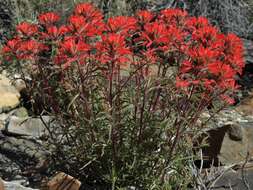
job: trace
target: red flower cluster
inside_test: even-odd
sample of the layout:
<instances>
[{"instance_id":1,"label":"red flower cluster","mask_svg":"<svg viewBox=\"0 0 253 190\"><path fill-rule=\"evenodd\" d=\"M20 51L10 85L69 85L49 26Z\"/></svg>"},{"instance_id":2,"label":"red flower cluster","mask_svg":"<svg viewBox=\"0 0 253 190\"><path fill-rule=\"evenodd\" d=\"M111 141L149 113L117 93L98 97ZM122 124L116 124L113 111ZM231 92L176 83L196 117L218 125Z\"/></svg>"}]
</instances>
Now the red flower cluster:
<instances>
[{"instance_id":1,"label":"red flower cluster","mask_svg":"<svg viewBox=\"0 0 253 190\"><path fill-rule=\"evenodd\" d=\"M62 65L65 70L72 64L69 63L85 64L87 59L93 57L94 63L101 63L104 65L109 65L113 64L118 66L130 64L155 64L159 67L178 66L178 72L176 77L176 84L177 88L202 90L204 94L212 94L218 91L224 92L238 88L234 79L236 74L241 74L244 66L242 41L235 35L231 34L224 35L216 28L210 25L207 19L203 17L190 17L185 11L178 9L166 9L158 13L154 13L147 11L138 11L135 17L120 16L109 18L107 22L103 21L103 14L90 3L82 3L77 5L72 15L69 17L67 25L56 26L56 24L61 18L56 14L51 12L43 14L38 17L39 23L35 24L24 22L17 26L17 36L7 42L2 51L5 58L9 61L15 58L19 59L34 59L38 56L47 54L50 52L55 52L51 57L51 62ZM221 98L232 102L227 98L226 93L221 93Z\"/></svg>"},{"instance_id":2,"label":"red flower cluster","mask_svg":"<svg viewBox=\"0 0 253 190\"><path fill-rule=\"evenodd\" d=\"M60 17L56 14L52 12L47 12L49 13L41 14L38 18L39 22L41 25L45 25L46 26L55 24L58 20L59 22Z\"/></svg>"}]
</instances>

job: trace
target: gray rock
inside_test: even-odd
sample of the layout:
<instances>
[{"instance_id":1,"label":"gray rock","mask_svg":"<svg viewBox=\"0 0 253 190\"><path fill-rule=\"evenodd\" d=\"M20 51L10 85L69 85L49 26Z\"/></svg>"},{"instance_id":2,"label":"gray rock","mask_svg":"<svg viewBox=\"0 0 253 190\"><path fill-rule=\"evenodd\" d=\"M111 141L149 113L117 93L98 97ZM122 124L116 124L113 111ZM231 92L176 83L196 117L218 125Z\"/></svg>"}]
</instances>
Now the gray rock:
<instances>
[{"instance_id":1,"label":"gray rock","mask_svg":"<svg viewBox=\"0 0 253 190\"><path fill-rule=\"evenodd\" d=\"M0 92L1 96L0 101L0 113L8 111L18 106L20 102L19 100L20 96L19 92L18 92L14 86L12 86L10 81L6 76L2 75L0 75Z\"/></svg>"},{"instance_id":2,"label":"gray rock","mask_svg":"<svg viewBox=\"0 0 253 190\"><path fill-rule=\"evenodd\" d=\"M37 189L28 188L30 187L25 187L16 182L10 181L12 182L3 181L4 186L4 190L35 190Z\"/></svg>"},{"instance_id":3,"label":"gray rock","mask_svg":"<svg viewBox=\"0 0 253 190\"><path fill-rule=\"evenodd\" d=\"M230 139L234 141L242 141L243 139L243 128L240 126L236 124L231 124L223 126L228 129L228 134Z\"/></svg>"},{"instance_id":4,"label":"gray rock","mask_svg":"<svg viewBox=\"0 0 253 190\"><path fill-rule=\"evenodd\" d=\"M43 116L43 121L39 118L21 118L14 116L10 116L9 118L9 122L6 126L5 130L9 133L19 135L29 136L36 137L40 137L46 134L47 132L44 122L47 124L50 122L50 117L48 116Z\"/></svg>"},{"instance_id":5,"label":"gray rock","mask_svg":"<svg viewBox=\"0 0 253 190\"><path fill-rule=\"evenodd\" d=\"M205 158L210 161L214 160L216 164L220 163L224 165L228 165L243 162L249 155L249 158L253 158L253 130L252 125L244 126L243 127L234 125L228 125L221 127L217 128L207 131L208 138L207 139L208 146L204 147L203 152Z\"/></svg>"},{"instance_id":6,"label":"gray rock","mask_svg":"<svg viewBox=\"0 0 253 190\"><path fill-rule=\"evenodd\" d=\"M12 115L13 115L20 118L27 118L28 116L28 112L26 108L22 107L18 108L14 110L13 109Z\"/></svg>"},{"instance_id":7,"label":"gray rock","mask_svg":"<svg viewBox=\"0 0 253 190\"><path fill-rule=\"evenodd\" d=\"M253 189L253 174L252 163L245 165L245 168L241 168L236 171L234 170L229 170L222 175L210 189L221 190L232 190L230 189L237 190L249 190Z\"/></svg>"},{"instance_id":8,"label":"gray rock","mask_svg":"<svg viewBox=\"0 0 253 190\"><path fill-rule=\"evenodd\" d=\"M4 130L5 126L5 122L6 120L9 116L9 114L3 113L1 114L0 115L0 130Z\"/></svg>"},{"instance_id":9,"label":"gray rock","mask_svg":"<svg viewBox=\"0 0 253 190\"><path fill-rule=\"evenodd\" d=\"M19 176L20 172L21 174L21 170L20 166L4 155L2 154L0 154L0 176L7 180L15 180L20 179ZM27 178L22 178L25 179Z\"/></svg>"},{"instance_id":10,"label":"gray rock","mask_svg":"<svg viewBox=\"0 0 253 190\"><path fill-rule=\"evenodd\" d=\"M0 155L5 159L1 159L0 164L0 169L1 173L0 174L4 179L17 180L26 180L26 178L18 178L15 176L29 176L37 174L42 172L46 172L48 168L48 164L50 161L50 156L51 156L50 152L43 148L42 144L33 139L22 138L18 137L2 136L0 139ZM32 181L38 181L37 177L32 179ZM11 176L11 172L13 175Z\"/></svg>"},{"instance_id":11,"label":"gray rock","mask_svg":"<svg viewBox=\"0 0 253 190\"><path fill-rule=\"evenodd\" d=\"M21 165L25 165L26 161L28 165L39 161L45 159L47 159L50 154L49 152L42 148L41 143L40 143L32 139L21 138L5 136L5 137L0 139L0 153L5 154L9 159L13 159L16 160L16 163L20 163Z\"/></svg>"}]
</instances>

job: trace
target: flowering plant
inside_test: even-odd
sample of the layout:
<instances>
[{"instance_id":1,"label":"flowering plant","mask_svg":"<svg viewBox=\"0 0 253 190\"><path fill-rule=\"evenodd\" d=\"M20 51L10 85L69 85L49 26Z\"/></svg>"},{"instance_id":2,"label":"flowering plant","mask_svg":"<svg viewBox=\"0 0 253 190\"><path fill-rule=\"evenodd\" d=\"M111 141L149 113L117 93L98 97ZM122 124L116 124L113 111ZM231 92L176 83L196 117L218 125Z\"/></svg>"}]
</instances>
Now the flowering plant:
<instances>
[{"instance_id":1,"label":"flowering plant","mask_svg":"<svg viewBox=\"0 0 253 190\"><path fill-rule=\"evenodd\" d=\"M61 126L62 138L59 139L59 131L49 127L50 137L56 148L57 153L65 151L59 148L59 144L72 147L68 154L61 154L64 158L60 166L74 175L93 184L105 183L114 188L132 185L144 189L175 182L177 186L182 188L173 176L187 175L187 168L180 174L179 169L187 160L183 159L189 155L190 149L185 148L191 144L184 143L193 137L196 129L200 128L197 122L201 114L207 107L216 103L213 109L220 110L223 106L234 102L232 95L238 87L235 80L235 76L242 73L244 65L241 40L234 34L223 34L203 17L191 17L185 11L178 9L168 9L155 13L145 10L137 12L135 16L120 16L112 17L105 21L101 12L89 3L82 3L77 5L72 14L65 25L59 25L60 16L52 12L41 14L38 18L38 23L21 22L17 27L17 35L10 39L2 49L3 63L16 63L17 71L21 73L26 84L34 110L38 114L48 113L54 116ZM27 71L32 80L28 81L24 76ZM180 160L181 166L175 160Z\"/></svg>"}]
</instances>

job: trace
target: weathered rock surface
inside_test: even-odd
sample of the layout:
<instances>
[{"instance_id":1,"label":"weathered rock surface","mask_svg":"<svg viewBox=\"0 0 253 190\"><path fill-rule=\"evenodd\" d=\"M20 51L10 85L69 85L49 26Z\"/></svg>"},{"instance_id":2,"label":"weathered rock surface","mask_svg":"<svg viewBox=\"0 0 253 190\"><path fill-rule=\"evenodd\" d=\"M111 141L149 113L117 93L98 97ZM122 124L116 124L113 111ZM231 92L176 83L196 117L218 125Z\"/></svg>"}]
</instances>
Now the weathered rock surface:
<instances>
[{"instance_id":1,"label":"weathered rock surface","mask_svg":"<svg viewBox=\"0 0 253 190\"><path fill-rule=\"evenodd\" d=\"M251 163L249 163L242 167L237 170L235 170L231 169L224 173L214 184L211 189L220 190L232 190L230 189L237 190L249 190L253 189L253 164Z\"/></svg>"},{"instance_id":2,"label":"weathered rock surface","mask_svg":"<svg viewBox=\"0 0 253 190\"><path fill-rule=\"evenodd\" d=\"M13 182L11 182L3 181L4 189L5 190L35 190L37 189L33 189L31 188L25 187L17 183ZM0 189L1 190L1 187Z\"/></svg>"},{"instance_id":3,"label":"weathered rock surface","mask_svg":"<svg viewBox=\"0 0 253 190\"><path fill-rule=\"evenodd\" d=\"M62 172L61 172L57 174L47 183L48 190L79 190L80 186L81 186L81 182L78 180L69 175Z\"/></svg>"},{"instance_id":4,"label":"weathered rock surface","mask_svg":"<svg viewBox=\"0 0 253 190\"><path fill-rule=\"evenodd\" d=\"M10 136L5 134L4 131L0 132L0 176L4 179L10 181L16 180L25 182L25 181L29 180L29 182L36 183L41 180L41 176L37 176L38 172L39 173L47 172L47 168L50 158L50 152L43 148L42 144L37 139L16 135L12 135Z\"/></svg>"},{"instance_id":5,"label":"weathered rock surface","mask_svg":"<svg viewBox=\"0 0 253 190\"><path fill-rule=\"evenodd\" d=\"M28 116L28 112L26 108L22 107L21 107L19 108L18 108L14 110L12 110L14 111L10 114L19 118L27 118Z\"/></svg>"},{"instance_id":6,"label":"weathered rock surface","mask_svg":"<svg viewBox=\"0 0 253 190\"><path fill-rule=\"evenodd\" d=\"M44 116L42 117L43 121L39 118L23 118L15 116L11 116L7 119L9 120L5 127L5 131L11 134L21 135L25 136L40 137L46 134L47 133L45 125L50 121L50 117L46 116ZM45 121L45 124L44 123Z\"/></svg>"},{"instance_id":7,"label":"weathered rock surface","mask_svg":"<svg viewBox=\"0 0 253 190\"><path fill-rule=\"evenodd\" d=\"M18 106L20 102L19 100L20 96L19 92L18 92L14 86L12 86L10 81L6 76L2 75L0 75L0 113L5 112L3 111L8 111Z\"/></svg>"},{"instance_id":8,"label":"weathered rock surface","mask_svg":"<svg viewBox=\"0 0 253 190\"><path fill-rule=\"evenodd\" d=\"M22 173L21 168L20 166L4 155L2 154L0 154L0 176L5 178L7 180L14 180L12 179L18 180L18 175ZM23 179L25 179L24 177Z\"/></svg>"},{"instance_id":9,"label":"weathered rock surface","mask_svg":"<svg viewBox=\"0 0 253 190\"><path fill-rule=\"evenodd\" d=\"M5 127L5 122L9 115L10 114L3 113L1 114L0 115L0 130L3 130Z\"/></svg>"},{"instance_id":10,"label":"weathered rock surface","mask_svg":"<svg viewBox=\"0 0 253 190\"><path fill-rule=\"evenodd\" d=\"M243 128L241 125L232 124L226 125L222 127L217 128L207 131L208 138L207 139L208 146L203 148L203 152L204 156L207 160L214 160L216 164L229 165L245 161L246 158L253 158L253 123L248 123L248 125L244 124Z\"/></svg>"}]
</instances>

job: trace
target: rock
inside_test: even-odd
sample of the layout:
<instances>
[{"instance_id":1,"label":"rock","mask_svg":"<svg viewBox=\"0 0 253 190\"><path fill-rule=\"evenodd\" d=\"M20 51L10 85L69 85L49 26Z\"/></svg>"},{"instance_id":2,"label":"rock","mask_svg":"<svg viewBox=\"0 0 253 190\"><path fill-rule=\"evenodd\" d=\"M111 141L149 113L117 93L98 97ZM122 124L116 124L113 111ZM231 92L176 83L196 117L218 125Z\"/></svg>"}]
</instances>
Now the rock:
<instances>
[{"instance_id":1,"label":"rock","mask_svg":"<svg viewBox=\"0 0 253 190\"><path fill-rule=\"evenodd\" d=\"M40 137L46 134L47 133L46 128L43 122L44 121L47 125L50 121L50 117L48 116L43 116L43 121L39 118L21 118L14 116L10 116L9 118L9 122L5 128L6 132L13 134L28 136L36 137Z\"/></svg>"},{"instance_id":2,"label":"rock","mask_svg":"<svg viewBox=\"0 0 253 190\"><path fill-rule=\"evenodd\" d=\"M206 120L210 121L208 122L205 130L215 129L218 128L228 125L233 124L241 126L243 129L244 125L248 125L249 123L253 123L253 115L243 113L243 112L239 110L240 105L235 107L230 107L226 109L222 110L222 111L215 115L210 119L211 115L208 111L203 112L200 117L200 119L198 122L198 123L200 126L203 122L204 124ZM249 108L250 108L250 106L246 106Z\"/></svg>"},{"instance_id":3,"label":"rock","mask_svg":"<svg viewBox=\"0 0 253 190\"><path fill-rule=\"evenodd\" d=\"M5 113L1 113L3 114L0 114L0 130L3 130L5 127L5 122L9 115Z\"/></svg>"},{"instance_id":4,"label":"rock","mask_svg":"<svg viewBox=\"0 0 253 190\"><path fill-rule=\"evenodd\" d=\"M20 180L20 178L19 174L21 174L21 169L19 165L4 155L2 154L0 154L0 176L4 178L6 180ZM26 180L26 178L22 178L22 180Z\"/></svg>"},{"instance_id":5,"label":"rock","mask_svg":"<svg viewBox=\"0 0 253 190\"><path fill-rule=\"evenodd\" d=\"M236 111L240 113L244 116L253 117L253 92L250 92L250 95L242 100L240 104L241 105L238 105L235 109ZM253 63L252 64L253 66Z\"/></svg>"},{"instance_id":6,"label":"rock","mask_svg":"<svg viewBox=\"0 0 253 190\"><path fill-rule=\"evenodd\" d=\"M21 93L23 91L25 91L26 87L26 86L25 82L21 79L16 79L16 81L15 79L13 83L14 87L18 90L17 91Z\"/></svg>"},{"instance_id":7,"label":"rock","mask_svg":"<svg viewBox=\"0 0 253 190\"><path fill-rule=\"evenodd\" d=\"M243 128L241 126L234 124L230 124L226 125L223 127L228 128L228 135L231 140L236 141L242 141L243 139Z\"/></svg>"},{"instance_id":8,"label":"rock","mask_svg":"<svg viewBox=\"0 0 253 190\"><path fill-rule=\"evenodd\" d=\"M253 167L252 163L248 163L250 164L246 164L244 167L237 170L236 171L231 169L225 172L214 184L211 189L220 190L228 190L232 189L237 190L248 190L253 189Z\"/></svg>"},{"instance_id":9,"label":"rock","mask_svg":"<svg viewBox=\"0 0 253 190\"><path fill-rule=\"evenodd\" d=\"M48 190L79 190L80 186L81 186L81 182L73 177L62 172L61 172L57 174L48 182L47 187L48 185Z\"/></svg>"},{"instance_id":10,"label":"rock","mask_svg":"<svg viewBox=\"0 0 253 190\"><path fill-rule=\"evenodd\" d=\"M31 188L25 187L15 182L11 182L3 181L4 185L4 190L36 190Z\"/></svg>"},{"instance_id":11,"label":"rock","mask_svg":"<svg viewBox=\"0 0 253 190\"><path fill-rule=\"evenodd\" d=\"M1 178L0 176L0 190L4 190L4 184L2 179Z\"/></svg>"},{"instance_id":12,"label":"rock","mask_svg":"<svg viewBox=\"0 0 253 190\"><path fill-rule=\"evenodd\" d=\"M13 115L20 118L27 118L28 116L28 112L26 108L22 107L15 109L12 114Z\"/></svg>"},{"instance_id":13,"label":"rock","mask_svg":"<svg viewBox=\"0 0 253 190\"><path fill-rule=\"evenodd\" d=\"M247 124L242 127L237 125L228 125L207 131L208 136L207 143L210 144L206 147L203 147L203 151L204 157L208 160L214 160L217 165L220 163L223 165L228 165L236 163L243 162L249 154L249 158L253 158L253 130L252 123Z\"/></svg>"},{"instance_id":14,"label":"rock","mask_svg":"<svg viewBox=\"0 0 253 190\"><path fill-rule=\"evenodd\" d=\"M1 76L0 74L0 92L1 96L0 101L0 113L11 110L12 109L18 106L20 102L19 100L20 96L19 92L18 92L14 86L12 86L10 80L2 74Z\"/></svg>"},{"instance_id":15,"label":"rock","mask_svg":"<svg viewBox=\"0 0 253 190\"><path fill-rule=\"evenodd\" d=\"M10 180L27 181L23 176L30 177L28 182L36 183L41 180L42 176L35 176L38 174L47 172L48 167L51 155L49 151L43 148L42 144L34 139L28 139L23 137L15 136L8 136L4 135L0 137L0 156L5 159L0 159L0 176L4 179Z\"/></svg>"}]
</instances>

